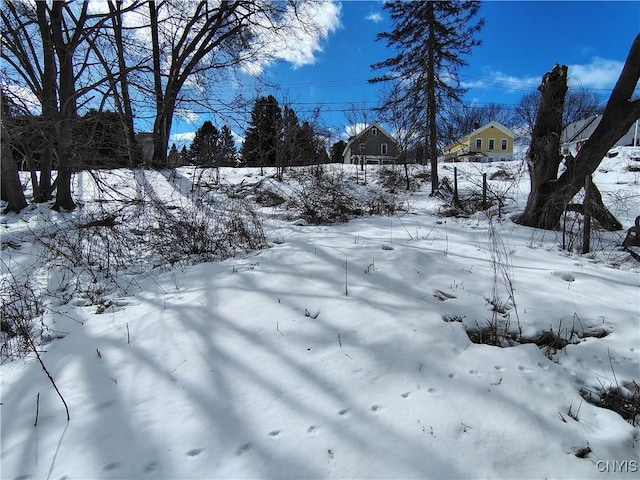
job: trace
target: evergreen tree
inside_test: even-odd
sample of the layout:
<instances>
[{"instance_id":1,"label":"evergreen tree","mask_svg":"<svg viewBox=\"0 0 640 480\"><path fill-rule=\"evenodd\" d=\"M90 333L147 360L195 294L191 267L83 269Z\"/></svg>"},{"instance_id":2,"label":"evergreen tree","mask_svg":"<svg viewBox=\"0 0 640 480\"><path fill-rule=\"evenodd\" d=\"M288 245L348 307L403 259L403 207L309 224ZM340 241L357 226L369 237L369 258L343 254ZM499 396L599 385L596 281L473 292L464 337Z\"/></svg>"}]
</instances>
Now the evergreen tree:
<instances>
[{"instance_id":1,"label":"evergreen tree","mask_svg":"<svg viewBox=\"0 0 640 480\"><path fill-rule=\"evenodd\" d=\"M245 140L240 151L244 163L248 166L275 166L278 143L280 140L280 129L282 121L282 113L279 105L274 96L270 95L266 97L261 97L256 100L252 111L250 125L246 132Z\"/></svg>"},{"instance_id":2,"label":"evergreen tree","mask_svg":"<svg viewBox=\"0 0 640 480\"><path fill-rule=\"evenodd\" d=\"M474 37L484 25L484 19L474 20L480 7L480 2L451 0L447 1L407 2L386 2L384 8L389 12L393 27L392 31L380 33L377 40L386 40L387 46L398 52L395 56L371 65L375 69L385 69L389 71L382 76L371 79L370 82L398 81L403 94L387 102L401 103L407 109L427 109L423 114L426 127L426 144L432 172L432 194L438 187L437 164L437 132L436 115L446 101L460 99L465 90L459 86L458 74L459 69L468 63L461 57L470 53L472 48L481 43Z\"/></svg>"},{"instance_id":3,"label":"evergreen tree","mask_svg":"<svg viewBox=\"0 0 640 480\"><path fill-rule=\"evenodd\" d=\"M170 148L169 153L167 157L167 163L169 168L174 168L178 166L179 160L179 156L177 147L175 143L174 142Z\"/></svg>"},{"instance_id":4,"label":"evergreen tree","mask_svg":"<svg viewBox=\"0 0 640 480\"><path fill-rule=\"evenodd\" d=\"M285 105L283 116L281 131L281 135L282 143L278 160L278 166L291 165L297 165L301 164L300 152L298 145L298 135L300 127L298 118L293 108Z\"/></svg>"},{"instance_id":5,"label":"evergreen tree","mask_svg":"<svg viewBox=\"0 0 640 480\"><path fill-rule=\"evenodd\" d=\"M219 157L219 133L216 127L209 121L205 121L201 127L196 132L194 139L191 144L189 153L190 159L195 165L210 167L217 166L217 161Z\"/></svg>"},{"instance_id":6,"label":"evergreen tree","mask_svg":"<svg viewBox=\"0 0 640 480\"><path fill-rule=\"evenodd\" d=\"M230 129L227 125L223 125L219 133L219 138L220 166L235 166L236 162L237 152L234 138Z\"/></svg>"},{"instance_id":7,"label":"evergreen tree","mask_svg":"<svg viewBox=\"0 0 640 480\"><path fill-rule=\"evenodd\" d=\"M75 168L96 168L100 167L115 168L127 165L128 153L126 146L122 140L126 135L121 119L117 113L108 111L97 111L91 108L86 114L74 122L72 146L81 162Z\"/></svg>"},{"instance_id":8,"label":"evergreen tree","mask_svg":"<svg viewBox=\"0 0 640 480\"><path fill-rule=\"evenodd\" d=\"M320 143L317 139L313 126L308 122L305 121L299 129L297 133L296 144L298 155L298 160L300 165L304 165L320 163L324 163L323 159L321 159L321 147Z\"/></svg>"},{"instance_id":9,"label":"evergreen tree","mask_svg":"<svg viewBox=\"0 0 640 480\"><path fill-rule=\"evenodd\" d=\"M344 160L342 155L346 147L347 143L343 140L339 140L339 141L333 144L330 151L330 161L333 163L343 163Z\"/></svg>"}]
</instances>

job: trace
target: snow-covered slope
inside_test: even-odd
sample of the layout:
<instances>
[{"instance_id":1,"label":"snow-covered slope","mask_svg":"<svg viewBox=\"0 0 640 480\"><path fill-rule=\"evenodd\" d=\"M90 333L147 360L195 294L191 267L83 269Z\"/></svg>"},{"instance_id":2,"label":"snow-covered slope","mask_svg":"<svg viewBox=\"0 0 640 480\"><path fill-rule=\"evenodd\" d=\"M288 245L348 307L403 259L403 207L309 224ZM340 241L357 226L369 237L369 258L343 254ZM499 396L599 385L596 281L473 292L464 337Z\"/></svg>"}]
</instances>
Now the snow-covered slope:
<instances>
[{"instance_id":1,"label":"snow-covered slope","mask_svg":"<svg viewBox=\"0 0 640 480\"><path fill-rule=\"evenodd\" d=\"M154 270L137 279L134 296L111 298L102 314L78 301L50 308L46 321L65 336L43 346L41 356L68 405L71 418L67 423L63 405L34 357L1 364L2 478L637 478L640 431L614 412L586 403L579 391L639 381L639 278L637 266L613 245L623 234L596 233L600 246L594 254L584 256L559 250L562 233L537 231L514 224L508 214L523 208L528 179L517 174L521 165L513 164L459 165L463 192L477 189L478 174L502 169L516 174L516 181L494 180L490 186L510 199L501 218L496 209L464 218L434 216L441 206L424 187L412 194L397 193L406 210L391 216L370 216L331 226L309 226L283 219L277 207L261 208L270 248L218 262ZM638 172L628 171L639 149L620 149L618 156L604 160L595 178L609 204L627 228L639 213ZM531 338L550 329L576 341L557 351L527 343L505 348L473 343L465 331L496 322ZM43 210L2 217L3 238L18 241L26 225L57 223L64 219ZM28 264L37 247L24 243L18 248L2 248L3 274ZM159 196L187 202L188 192L154 172L144 172ZM223 185L236 186L259 178L254 170L223 170ZM76 191L91 198L90 178L79 175ZM584 336L585 332L606 332L603 338ZM588 447L591 453L580 459L575 453ZM33 427L39 398L38 425ZM505 314L494 311L498 302Z\"/></svg>"}]
</instances>

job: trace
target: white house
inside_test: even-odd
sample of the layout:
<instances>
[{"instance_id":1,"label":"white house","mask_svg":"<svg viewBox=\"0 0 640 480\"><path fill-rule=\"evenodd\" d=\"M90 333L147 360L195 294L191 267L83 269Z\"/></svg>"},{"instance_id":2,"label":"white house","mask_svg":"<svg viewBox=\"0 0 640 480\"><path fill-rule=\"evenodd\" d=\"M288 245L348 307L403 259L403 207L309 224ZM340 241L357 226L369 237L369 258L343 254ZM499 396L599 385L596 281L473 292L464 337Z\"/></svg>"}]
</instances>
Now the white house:
<instances>
[{"instance_id":1,"label":"white house","mask_svg":"<svg viewBox=\"0 0 640 480\"><path fill-rule=\"evenodd\" d=\"M570 154L576 156L583 144L588 140L595 130L601 120L602 115L598 114L569 124L563 131L561 137L561 142L562 154L566 155ZM637 119L627 133L620 138L614 146L640 146L640 127Z\"/></svg>"}]
</instances>

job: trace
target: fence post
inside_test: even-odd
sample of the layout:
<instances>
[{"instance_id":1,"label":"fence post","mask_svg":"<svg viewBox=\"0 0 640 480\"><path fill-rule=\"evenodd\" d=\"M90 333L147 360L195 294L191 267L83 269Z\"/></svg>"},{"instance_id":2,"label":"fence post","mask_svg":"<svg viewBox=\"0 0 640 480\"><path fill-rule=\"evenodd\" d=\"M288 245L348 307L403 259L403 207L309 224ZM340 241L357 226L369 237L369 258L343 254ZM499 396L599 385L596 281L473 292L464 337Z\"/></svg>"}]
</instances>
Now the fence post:
<instances>
[{"instance_id":1,"label":"fence post","mask_svg":"<svg viewBox=\"0 0 640 480\"><path fill-rule=\"evenodd\" d=\"M585 192L584 202L583 206L584 212L584 220L583 243L582 254L589 253L590 249L591 222L590 205L590 197L591 175L587 175L585 178L584 188Z\"/></svg>"},{"instance_id":2,"label":"fence post","mask_svg":"<svg viewBox=\"0 0 640 480\"><path fill-rule=\"evenodd\" d=\"M459 203L458 190L458 180L457 167L454 167L454 186L453 199L453 203L454 207L458 207Z\"/></svg>"},{"instance_id":3,"label":"fence post","mask_svg":"<svg viewBox=\"0 0 640 480\"><path fill-rule=\"evenodd\" d=\"M483 173L483 185L482 202L483 210L487 208L487 202L486 204L487 197L487 173Z\"/></svg>"}]
</instances>

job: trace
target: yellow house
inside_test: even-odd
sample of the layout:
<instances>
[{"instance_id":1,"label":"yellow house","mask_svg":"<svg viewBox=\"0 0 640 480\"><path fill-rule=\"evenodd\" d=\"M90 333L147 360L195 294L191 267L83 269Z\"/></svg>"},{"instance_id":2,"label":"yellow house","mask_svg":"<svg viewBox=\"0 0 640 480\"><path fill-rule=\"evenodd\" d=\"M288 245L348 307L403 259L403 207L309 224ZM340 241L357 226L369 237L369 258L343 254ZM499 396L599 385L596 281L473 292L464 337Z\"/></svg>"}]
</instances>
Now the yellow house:
<instances>
[{"instance_id":1,"label":"yellow house","mask_svg":"<svg viewBox=\"0 0 640 480\"><path fill-rule=\"evenodd\" d=\"M493 121L479 128L467 135L457 140L444 148L444 161L471 161L480 162L509 161L513 159L513 154L514 132L498 122Z\"/></svg>"}]
</instances>

